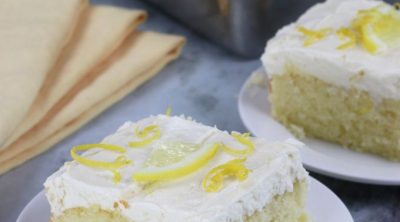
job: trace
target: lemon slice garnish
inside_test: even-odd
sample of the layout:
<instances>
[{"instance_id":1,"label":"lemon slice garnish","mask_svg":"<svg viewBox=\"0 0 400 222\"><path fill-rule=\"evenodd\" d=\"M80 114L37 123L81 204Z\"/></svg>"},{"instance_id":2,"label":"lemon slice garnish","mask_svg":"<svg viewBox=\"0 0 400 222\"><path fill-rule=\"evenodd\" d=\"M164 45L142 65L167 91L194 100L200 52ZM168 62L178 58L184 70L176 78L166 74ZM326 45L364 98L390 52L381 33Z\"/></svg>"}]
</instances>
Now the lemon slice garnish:
<instances>
[{"instance_id":1,"label":"lemon slice garnish","mask_svg":"<svg viewBox=\"0 0 400 222\"><path fill-rule=\"evenodd\" d=\"M129 146L134 148L143 147L150 144L161 137L161 132L159 126L155 125L148 125L150 126L146 126L143 130L140 131L137 127L135 130L135 136L143 140L138 141L133 141L129 142Z\"/></svg>"},{"instance_id":2,"label":"lemon slice garnish","mask_svg":"<svg viewBox=\"0 0 400 222\"><path fill-rule=\"evenodd\" d=\"M200 144L196 144L184 142L165 142L161 144L158 144L151 152L148 158L145 162L145 166L151 166L162 167L177 163L183 160L186 156L191 154L195 152L201 148Z\"/></svg>"},{"instance_id":3,"label":"lemon slice garnish","mask_svg":"<svg viewBox=\"0 0 400 222\"><path fill-rule=\"evenodd\" d=\"M196 171L201 168L209 162L216 154L218 150L219 144L215 144L213 145L203 146L197 150L186 155L177 162L169 165L163 166L148 166L140 170L136 171L133 175L133 180L139 183L149 183L159 181L163 181L175 179L188 175Z\"/></svg>"},{"instance_id":4,"label":"lemon slice garnish","mask_svg":"<svg viewBox=\"0 0 400 222\"><path fill-rule=\"evenodd\" d=\"M332 30L333 29L327 28L326 28L318 30L314 30L308 29L302 26L301 26L297 28L299 32L301 32L306 38L304 41L303 45L306 47L311 45L325 38Z\"/></svg>"},{"instance_id":5,"label":"lemon slice garnish","mask_svg":"<svg viewBox=\"0 0 400 222\"><path fill-rule=\"evenodd\" d=\"M207 192L217 192L222 188L224 180L227 178L232 177L237 180L239 181L243 181L247 178L250 171L245 165L244 162L245 164L246 159L235 159L223 164L218 166L214 168L209 172L208 173L204 179L203 178L202 185L203 189Z\"/></svg>"},{"instance_id":6,"label":"lemon slice garnish","mask_svg":"<svg viewBox=\"0 0 400 222\"><path fill-rule=\"evenodd\" d=\"M99 148L110 151L121 153L125 153L127 151L123 148L115 145L107 144L86 144L82 145L79 145L72 148L70 152L72 158L79 163L88 167L106 170L110 170L114 175L113 179L115 183L120 182L121 176L117 169L121 168L132 163L132 160L127 159L126 157L122 155L117 157L113 162L109 162L93 160L79 155L77 151L85 151L91 149Z\"/></svg>"},{"instance_id":7,"label":"lemon slice garnish","mask_svg":"<svg viewBox=\"0 0 400 222\"><path fill-rule=\"evenodd\" d=\"M254 144L249 140L250 134L248 133L241 134L234 132L230 135L235 138L236 141L246 146L246 148L244 149L237 149L229 147L225 145L222 145L222 150L225 152L235 156L245 156L254 152Z\"/></svg>"}]
</instances>

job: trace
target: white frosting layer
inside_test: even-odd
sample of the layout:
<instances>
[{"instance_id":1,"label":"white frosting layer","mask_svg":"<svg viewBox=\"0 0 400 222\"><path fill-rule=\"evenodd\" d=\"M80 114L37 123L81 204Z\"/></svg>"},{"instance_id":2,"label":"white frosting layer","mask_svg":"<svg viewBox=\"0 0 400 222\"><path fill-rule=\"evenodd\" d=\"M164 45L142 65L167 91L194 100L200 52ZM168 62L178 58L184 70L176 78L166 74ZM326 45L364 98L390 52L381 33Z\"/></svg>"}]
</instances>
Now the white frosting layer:
<instances>
[{"instance_id":1,"label":"white frosting layer","mask_svg":"<svg viewBox=\"0 0 400 222\"><path fill-rule=\"evenodd\" d=\"M303 144L294 140L289 140L283 143L276 143L270 144L262 139L253 138L251 139L255 146L255 152L248 157L245 164L252 171L244 182L232 181L225 181L223 189L216 193L208 193L204 191L201 185L202 180L210 169L235 158L223 152L219 152L215 158L204 168L184 178L171 182L160 184L150 192L144 190L131 180L131 175L137 170L143 167L143 163L153 148L169 142L188 142L205 146L217 142L222 142L232 147L242 148L244 147L226 132L222 132L215 128L202 125L193 121L178 117L158 116L146 118L136 123L127 122L114 134L104 139L103 143L114 144L127 149L127 157L135 162L121 170L123 181L117 185L112 182L112 174L106 171L98 170L81 165L74 161L66 163L60 170L49 177L45 183L47 197L50 203L52 214L56 216L61 214L65 209L80 207L88 207L92 205L99 205L102 209L114 210L114 203L124 199L130 207L126 208L119 203L118 210L128 218L136 222L188 222L215 222L242 221L243 215L252 215L255 211L260 210L271 201L272 197L293 190L293 183L297 180L302 181L307 179L307 173L302 166L298 149ZM143 128L150 124L157 124L161 130L161 138L144 148L133 149L128 147L128 143L134 139L134 131L136 127ZM112 161L118 154L107 151L95 149L82 154L96 160Z\"/></svg>"},{"instance_id":2,"label":"white frosting layer","mask_svg":"<svg viewBox=\"0 0 400 222\"><path fill-rule=\"evenodd\" d=\"M400 99L400 48L395 48L389 49L382 53L375 55L369 53L360 46L342 50L335 49L342 44L337 35L331 34L326 38L317 42L311 46L303 47L305 36L297 30L297 27L303 26L309 29L316 30L326 28L336 29L349 26L351 21L355 16L358 10L368 9L383 3L381 1L369 0L328 0L327 2L316 5L310 9L296 22L281 29L273 39L268 42L262 61L269 76L276 75L280 75L292 71L296 71L300 74L306 74L314 76L326 82L347 88L354 87L358 89L367 91L375 98L385 98Z\"/></svg>"}]
</instances>

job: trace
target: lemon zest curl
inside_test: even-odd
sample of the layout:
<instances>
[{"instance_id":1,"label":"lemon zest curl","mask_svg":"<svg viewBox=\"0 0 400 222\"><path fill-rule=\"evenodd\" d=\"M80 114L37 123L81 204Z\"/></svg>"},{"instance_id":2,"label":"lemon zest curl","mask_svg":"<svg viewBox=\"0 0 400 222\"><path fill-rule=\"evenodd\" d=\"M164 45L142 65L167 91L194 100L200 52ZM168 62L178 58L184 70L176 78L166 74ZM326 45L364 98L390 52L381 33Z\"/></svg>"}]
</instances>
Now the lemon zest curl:
<instances>
[{"instance_id":1,"label":"lemon zest curl","mask_svg":"<svg viewBox=\"0 0 400 222\"><path fill-rule=\"evenodd\" d=\"M143 147L150 144L161 137L161 133L160 128L158 125L148 125L150 126L146 126L143 130L140 131L137 127L135 130L135 136L143 140L138 141L130 141L128 145L133 148L136 148Z\"/></svg>"},{"instance_id":2,"label":"lemon zest curl","mask_svg":"<svg viewBox=\"0 0 400 222\"><path fill-rule=\"evenodd\" d=\"M244 163L245 163L246 159L234 159L218 166L209 171L203 180L202 185L203 189L207 192L217 192L222 189L224 180L231 177L239 181L243 181L247 179L248 174L252 171L246 167Z\"/></svg>"},{"instance_id":3,"label":"lemon zest curl","mask_svg":"<svg viewBox=\"0 0 400 222\"><path fill-rule=\"evenodd\" d=\"M166 115L167 116L171 116L172 109L169 105L166 110L165 116Z\"/></svg>"},{"instance_id":4,"label":"lemon zest curl","mask_svg":"<svg viewBox=\"0 0 400 222\"><path fill-rule=\"evenodd\" d=\"M347 40L347 41L338 46L337 49L341 50L344 49L350 48L355 46L357 42L357 38L356 35L351 29L342 27L336 31L336 33L338 36L340 40Z\"/></svg>"},{"instance_id":5,"label":"lemon zest curl","mask_svg":"<svg viewBox=\"0 0 400 222\"><path fill-rule=\"evenodd\" d=\"M236 141L246 146L246 148L244 149L238 149L232 148L223 144L221 144L221 147L223 151L232 155L237 156L246 156L254 152L254 144L249 140L250 134L248 133L241 134L239 133L233 132L232 131L231 136L235 138Z\"/></svg>"},{"instance_id":6,"label":"lemon zest curl","mask_svg":"<svg viewBox=\"0 0 400 222\"><path fill-rule=\"evenodd\" d=\"M325 38L331 31L332 33L332 29L328 28L326 28L318 30L312 30L301 26L297 28L299 32L301 32L306 38L303 44L305 47L310 46L319 41Z\"/></svg>"},{"instance_id":7,"label":"lemon zest curl","mask_svg":"<svg viewBox=\"0 0 400 222\"><path fill-rule=\"evenodd\" d=\"M114 176L113 179L114 182L117 183L121 181L121 174L116 170L132 163L133 161L128 159L123 155L118 156L113 162L109 162L94 160L79 155L77 151L84 151L92 149L99 148L110 151L121 153L125 153L127 151L123 148L115 145L107 144L82 144L84 145L79 145L72 148L70 152L71 157L76 161L81 164L88 167L99 169L108 170L112 172Z\"/></svg>"}]
</instances>

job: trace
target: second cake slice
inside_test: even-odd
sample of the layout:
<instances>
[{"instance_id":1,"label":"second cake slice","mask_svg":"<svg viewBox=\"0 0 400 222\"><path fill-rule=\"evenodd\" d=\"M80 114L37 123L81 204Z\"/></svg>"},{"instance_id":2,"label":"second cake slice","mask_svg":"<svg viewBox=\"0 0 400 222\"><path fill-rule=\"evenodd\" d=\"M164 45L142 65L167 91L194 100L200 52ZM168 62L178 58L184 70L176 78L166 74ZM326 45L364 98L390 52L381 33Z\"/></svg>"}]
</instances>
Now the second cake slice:
<instances>
[{"instance_id":1,"label":"second cake slice","mask_svg":"<svg viewBox=\"0 0 400 222\"><path fill-rule=\"evenodd\" d=\"M335 142L358 151L376 154L392 160L400 160L400 24L400 12L393 7L381 1L367 0L330 0L315 6L308 11L295 23L283 28L268 44L262 59L267 72L270 78L270 86L269 99L271 103L273 116L297 134L315 137Z\"/></svg>"}]
</instances>

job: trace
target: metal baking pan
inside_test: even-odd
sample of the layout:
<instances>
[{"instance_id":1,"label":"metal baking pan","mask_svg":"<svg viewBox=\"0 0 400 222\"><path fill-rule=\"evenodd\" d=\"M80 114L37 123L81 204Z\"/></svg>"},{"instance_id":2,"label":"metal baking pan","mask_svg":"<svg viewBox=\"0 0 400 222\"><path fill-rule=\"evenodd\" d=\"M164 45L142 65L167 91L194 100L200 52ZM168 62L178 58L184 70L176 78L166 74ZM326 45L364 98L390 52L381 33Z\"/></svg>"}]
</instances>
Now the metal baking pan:
<instances>
[{"instance_id":1,"label":"metal baking pan","mask_svg":"<svg viewBox=\"0 0 400 222\"><path fill-rule=\"evenodd\" d=\"M296 20L304 11L312 5L323 0L145 0L157 6L167 13L176 18L197 32L229 50L245 57L258 57L263 51L267 39L275 34L278 29L284 25Z\"/></svg>"}]
</instances>

